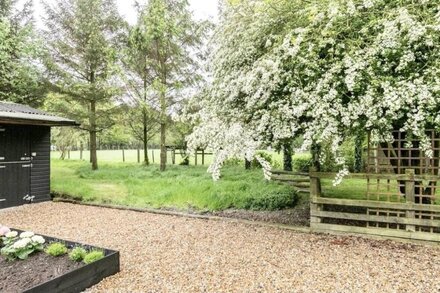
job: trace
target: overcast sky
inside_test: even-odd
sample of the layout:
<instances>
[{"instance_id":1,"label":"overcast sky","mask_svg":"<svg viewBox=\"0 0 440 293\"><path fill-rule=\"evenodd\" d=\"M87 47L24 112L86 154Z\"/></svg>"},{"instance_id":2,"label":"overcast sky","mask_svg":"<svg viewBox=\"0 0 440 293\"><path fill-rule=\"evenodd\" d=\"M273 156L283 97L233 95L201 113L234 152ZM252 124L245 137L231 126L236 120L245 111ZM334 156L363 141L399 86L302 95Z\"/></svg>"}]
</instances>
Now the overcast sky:
<instances>
[{"instance_id":1,"label":"overcast sky","mask_svg":"<svg viewBox=\"0 0 440 293\"><path fill-rule=\"evenodd\" d=\"M218 15L218 0L189 0L191 8L194 14L197 19L210 19L215 21ZM118 6L120 13L130 24L134 24L136 21L136 13L134 7L135 0L115 0ZM44 16L44 11L41 4L42 0L34 0L35 16L37 21L37 25L40 26L42 25L41 20L41 16ZM50 3L55 1L53 0L44 0Z\"/></svg>"}]
</instances>

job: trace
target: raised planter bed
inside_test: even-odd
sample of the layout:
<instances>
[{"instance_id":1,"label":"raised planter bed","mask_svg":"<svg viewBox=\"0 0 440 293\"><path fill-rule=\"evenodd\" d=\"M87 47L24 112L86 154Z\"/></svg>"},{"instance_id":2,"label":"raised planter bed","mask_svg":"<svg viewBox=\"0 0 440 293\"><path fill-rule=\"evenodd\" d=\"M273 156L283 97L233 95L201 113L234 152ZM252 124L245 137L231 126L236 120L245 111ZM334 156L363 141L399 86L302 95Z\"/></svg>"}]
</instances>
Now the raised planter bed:
<instances>
[{"instance_id":1,"label":"raised planter bed","mask_svg":"<svg viewBox=\"0 0 440 293\"><path fill-rule=\"evenodd\" d=\"M5 267L10 266L10 270L26 270L32 274L35 274L35 280L30 280L27 288L25 283L15 289L9 288L16 292L42 293L51 292L64 292L68 293L80 292L98 283L105 278L119 272L120 268L119 253L120 252L88 245L55 238L42 235L46 240L46 242L64 242L68 248L80 246L88 250L98 249L103 251L105 256L101 259L89 264L80 263L76 263L68 259L67 256L54 258L42 252L36 254L31 256L26 260L2 264L2 269L8 269ZM47 260L47 267L52 268L50 273L46 272L44 266ZM59 271L54 275L52 271ZM14 231L23 232L14 228ZM54 261L51 265L51 257ZM0 280L1 283L6 280Z\"/></svg>"}]
</instances>

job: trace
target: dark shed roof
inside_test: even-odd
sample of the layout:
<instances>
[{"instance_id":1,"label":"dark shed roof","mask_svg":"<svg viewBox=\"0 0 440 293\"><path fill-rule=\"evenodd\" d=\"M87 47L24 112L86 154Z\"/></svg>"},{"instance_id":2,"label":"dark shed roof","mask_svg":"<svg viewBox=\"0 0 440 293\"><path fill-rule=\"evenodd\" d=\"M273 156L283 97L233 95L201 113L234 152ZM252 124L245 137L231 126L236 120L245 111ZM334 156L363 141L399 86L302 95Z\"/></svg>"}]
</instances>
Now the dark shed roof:
<instances>
[{"instance_id":1,"label":"dark shed roof","mask_svg":"<svg viewBox=\"0 0 440 293\"><path fill-rule=\"evenodd\" d=\"M75 121L61 117L56 116L30 107L25 105L18 104L9 102L0 102L0 123L7 124L14 124L35 125L58 126L76 126L78 125Z\"/></svg>"}]
</instances>

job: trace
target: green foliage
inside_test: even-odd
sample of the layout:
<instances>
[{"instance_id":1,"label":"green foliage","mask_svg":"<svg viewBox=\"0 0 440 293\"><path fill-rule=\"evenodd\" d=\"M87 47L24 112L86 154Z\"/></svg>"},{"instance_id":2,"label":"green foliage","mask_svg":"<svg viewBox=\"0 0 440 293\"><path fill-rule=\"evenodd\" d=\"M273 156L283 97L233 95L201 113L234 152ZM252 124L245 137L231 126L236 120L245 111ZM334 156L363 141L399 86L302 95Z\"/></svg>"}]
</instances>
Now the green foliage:
<instances>
[{"instance_id":1,"label":"green foliage","mask_svg":"<svg viewBox=\"0 0 440 293\"><path fill-rule=\"evenodd\" d=\"M42 69L37 64L41 58L43 53L41 42L32 25L32 20L31 1L26 1L23 6L12 0L1 0L0 5L0 100L16 102L34 105L40 105L45 90L43 84ZM17 10L18 6L24 7L21 10Z\"/></svg>"},{"instance_id":2,"label":"green foliage","mask_svg":"<svg viewBox=\"0 0 440 293\"><path fill-rule=\"evenodd\" d=\"M84 248L80 247L76 247L72 249L72 250L69 254L69 258L73 261L80 262L84 259L87 254L87 252Z\"/></svg>"},{"instance_id":3,"label":"green foliage","mask_svg":"<svg viewBox=\"0 0 440 293\"><path fill-rule=\"evenodd\" d=\"M119 45L120 36L125 25L118 13L114 0L57 0L54 5L45 4L47 30L44 35L48 45L48 56L45 60L45 64L50 76L51 85L53 90L62 94L60 102L65 104L66 114L81 124L82 128L87 130L90 135L90 143L92 168L97 170L98 166L96 154L97 134L113 125L114 114L117 109L115 105L115 99L121 92L116 77L119 72L118 61Z\"/></svg>"},{"instance_id":4,"label":"green foliage","mask_svg":"<svg viewBox=\"0 0 440 293\"><path fill-rule=\"evenodd\" d=\"M295 156L292 162L293 170L303 172L309 172L310 168L313 164L312 158L310 154L303 154L301 155L295 155Z\"/></svg>"},{"instance_id":5,"label":"green foliage","mask_svg":"<svg viewBox=\"0 0 440 293\"><path fill-rule=\"evenodd\" d=\"M68 250L65 244L59 242L55 242L48 245L48 246L45 250L46 253L52 256L57 257L66 254Z\"/></svg>"},{"instance_id":6,"label":"green foliage","mask_svg":"<svg viewBox=\"0 0 440 293\"><path fill-rule=\"evenodd\" d=\"M281 210L287 208L295 207L297 203L299 198L297 192L296 194L292 189L292 193L272 193L272 194L259 197L247 197L243 205L244 209L255 210L270 210L268 211Z\"/></svg>"},{"instance_id":7,"label":"green foliage","mask_svg":"<svg viewBox=\"0 0 440 293\"><path fill-rule=\"evenodd\" d=\"M92 250L84 256L84 260L83 258L84 263L89 264L99 260L103 258L104 258L104 252L100 250Z\"/></svg>"},{"instance_id":8,"label":"green foliage","mask_svg":"<svg viewBox=\"0 0 440 293\"><path fill-rule=\"evenodd\" d=\"M272 155L267 152L261 151L260 151L256 153L256 156L258 156L262 158L270 164L272 168L276 169L280 168L281 164L278 161L274 160ZM253 168L257 168L261 169L262 168L261 164L258 160L254 158L251 163L251 167Z\"/></svg>"},{"instance_id":9,"label":"green foliage","mask_svg":"<svg viewBox=\"0 0 440 293\"><path fill-rule=\"evenodd\" d=\"M168 166L167 172L160 172L157 165L148 166L142 166L138 164L107 163L97 172L91 172L86 162L52 160L52 191L69 196L74 196L88 202L109 203L137 207L172 208L183 209L194 208L200 210L222 210L230 208L241 209L260 209L264 206L277 206L282 209L291 206L294 195L291 187L271 181L266 182L260 170L254 169L245 172L243 163L225 166L222 180L214 183L204 166ZM278 204L270 204L264 203L266 197L271 198L280 198Z\"/></svg>"},{"instance_id":10,"label":"green foliage","mask_svg":"<svg viewBox=\"0 0 440 293\"><path fill-rule=\"evenodd\" d=\"M4 237L2 237L3 247L0 251L1 255L5 256L7 260L12 261L17 259L24 260L28 258L32 254L38 251L42 251L43 249L44 238L40 236L32 237L35 234L31 233L30 237L26 237L8 236L8 234ZM16 233L17 232L13 232L9 234Z\"/></svg>"},{"instance_id":11,"label":"green foliage","mask_svg":"<svg viewBox=\"0 0 440 293\"><path fill-rule=\"evenodd\" d=\"M137 82L135 86L137 93L137 104L142 107L143 121L143 126L147 126L146 122L151 104L155 105L158 110L158 115L154 115L154 120L160 123L161 133L161 145L167 145L167 126L169 122L169 113L172 108L178 108L179 98L182 91L196 85L203 78L199 73L201 69L199 62L204 37L206 33L206 24L195 20L189 8L188 0L151 0L144 6L139 6L138 22L130 31L127 49L128 63L130 70L136 73ZM165 148L161 148L161 170L165 170Z\"/></svg>"}]
</instances>

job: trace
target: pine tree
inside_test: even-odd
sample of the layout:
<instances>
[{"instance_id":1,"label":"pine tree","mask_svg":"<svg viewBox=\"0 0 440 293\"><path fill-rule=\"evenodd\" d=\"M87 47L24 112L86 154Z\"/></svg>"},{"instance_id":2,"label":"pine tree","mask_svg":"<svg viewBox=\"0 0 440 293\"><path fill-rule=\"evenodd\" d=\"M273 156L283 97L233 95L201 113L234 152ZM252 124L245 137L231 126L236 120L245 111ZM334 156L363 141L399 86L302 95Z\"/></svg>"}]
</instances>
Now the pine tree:
<instances>
[{"instance_id":1,"label":"pine tree","mask_svg":"<svg viewBox=\"0 0 440 293\"><path fill-rule=\"evenodd\" d=\"M82 111L71 113L78 121L82 122L81 127L89 132L90 140L90 159L93 171L98 169L97 150L97 134L104 129L112 125L112 111L114 107L114 100L118 93L117 80L116 75L118 71L117 63L119 50L118 45L124 24L119 15L114 0L57 0L54 6L45 4L47 16L45 37L48 43L49 58L45 61L50 75L53 89L67 97L68 101L82 106Z\"/></svg>"}]
</instances>

